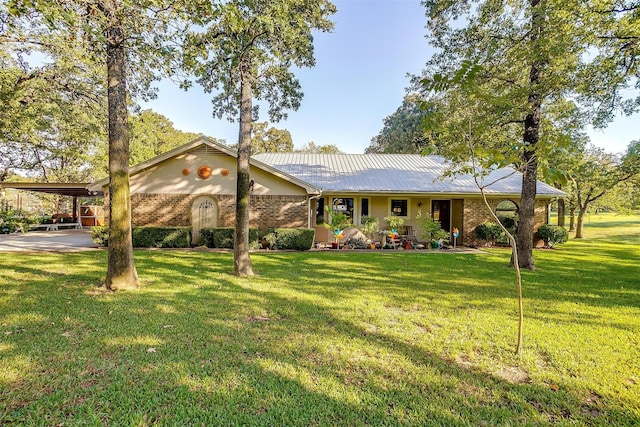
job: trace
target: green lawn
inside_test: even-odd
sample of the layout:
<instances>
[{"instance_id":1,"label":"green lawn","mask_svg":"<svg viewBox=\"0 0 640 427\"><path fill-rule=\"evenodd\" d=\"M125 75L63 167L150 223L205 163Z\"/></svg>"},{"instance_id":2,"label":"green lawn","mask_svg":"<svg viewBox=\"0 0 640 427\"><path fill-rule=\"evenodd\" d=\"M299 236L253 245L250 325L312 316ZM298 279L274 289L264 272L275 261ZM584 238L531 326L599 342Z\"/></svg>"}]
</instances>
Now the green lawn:
<instances>
[{"instance_id":1,"label":"green lawn","mask_svg":"<svg viewBox=\"0 0 640 427\"><path fill-rule=\"evenodd\" d=\"M585 240L572 240L558 249L535 251L537 272L524 272L525 317L524 352L519 358L514 355L517 318L513 271L508 267L509 251L494 250L482 255L406 252L253 253L255 279L231 277L232 254L182 251L136 251L136 263L143 285L138 291L111 294L97 288L105 274L106 252L50 255L0 254L0 424L31 425L319 425L363 426L368 425L640 425L640 218L598 215L588 221Z\"/></svg>"}]
</instances>

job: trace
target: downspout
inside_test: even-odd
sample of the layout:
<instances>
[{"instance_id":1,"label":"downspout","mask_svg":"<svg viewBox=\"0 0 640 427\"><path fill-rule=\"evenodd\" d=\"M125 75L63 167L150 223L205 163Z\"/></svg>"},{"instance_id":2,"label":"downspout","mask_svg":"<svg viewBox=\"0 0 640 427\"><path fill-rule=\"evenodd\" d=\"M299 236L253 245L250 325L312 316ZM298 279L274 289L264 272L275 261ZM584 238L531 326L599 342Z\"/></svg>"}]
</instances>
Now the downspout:
<instances>
[{"instance_id":1,"label":"downspout","mask_svg":"<svg viewBox=\"0 0 640 427\"><path fill-rule=\"evenodd\" d=\"M311 217L312 219L311 210L311 202L313 199L317 199L316 200L322 197L322 192L319 192L321 193L316 196L309 197L308 202L308 228L311 228Z\"/></svg>"}]
</instances>

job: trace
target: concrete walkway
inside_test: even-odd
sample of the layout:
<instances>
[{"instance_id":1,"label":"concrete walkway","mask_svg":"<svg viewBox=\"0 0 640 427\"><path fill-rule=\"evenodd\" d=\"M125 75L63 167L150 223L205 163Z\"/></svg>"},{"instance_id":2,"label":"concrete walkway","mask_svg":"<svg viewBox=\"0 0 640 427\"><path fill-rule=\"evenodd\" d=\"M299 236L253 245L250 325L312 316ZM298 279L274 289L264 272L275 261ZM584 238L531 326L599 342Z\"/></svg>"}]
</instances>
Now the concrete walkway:
<instances>
[{"instance_id":1,"label":"concrete walkway","mask_svg":"<svg viewBox=\"0 0 640 427\"><path fill-rule=\"evenodd\" d=\"M32 231L25 233L0 234L0 252L75 252L100 249L90 238L90 229L84 229L78 230L72 229L65 230L49 231Z\"/></svg>"}]
</instances>

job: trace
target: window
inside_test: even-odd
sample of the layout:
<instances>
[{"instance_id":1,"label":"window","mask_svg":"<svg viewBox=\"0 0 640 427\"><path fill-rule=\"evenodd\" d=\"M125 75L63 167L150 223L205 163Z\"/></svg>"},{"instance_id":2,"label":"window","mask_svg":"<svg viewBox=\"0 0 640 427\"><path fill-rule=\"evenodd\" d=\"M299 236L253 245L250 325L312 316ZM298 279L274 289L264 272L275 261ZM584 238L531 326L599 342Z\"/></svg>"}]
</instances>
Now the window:
<instances>
[{"instance_id":1,"label":"window","mask_svg":"<svg viewBox=\"0 0 640 427\"><path fill-rule=\"evenodd\" d=\"M513 229L515 232L519 218L518 207L513 201L509 200L504 200L497 205L496 210L496 215L504 226L511 231Z\"/></svg>"},{"instance_id":2,"label":"window","mask_svg":"<svg viewBox=\"0 0 640 427\"><path fill-rule=\"evenodd\" d=\"M361 200L361 217L368 216L369 216L369 199L364 198L362 199Z\"/></svg>"},{"instance_id":3,"label":"window","mask_svg":"<svg viewBox=\"0 0 640 427\"><path fill-rule=\"evenodd\" d=\"M342 213L352 220L353 220L354 206L354 198L333 198L332 203L332 207L333 211Z\"/></svg>"},{"instance_id":4,"label":"window","mask_svg":"<svg viewBox=\"0 0 640 427\"><path fill-rule=\"evenodd\" d=\"M404 217L408 216L408 202L405 198L404 200L398 199L392 199L391 202L391 214L394 215Z\"/></svg>"}]
</instances>

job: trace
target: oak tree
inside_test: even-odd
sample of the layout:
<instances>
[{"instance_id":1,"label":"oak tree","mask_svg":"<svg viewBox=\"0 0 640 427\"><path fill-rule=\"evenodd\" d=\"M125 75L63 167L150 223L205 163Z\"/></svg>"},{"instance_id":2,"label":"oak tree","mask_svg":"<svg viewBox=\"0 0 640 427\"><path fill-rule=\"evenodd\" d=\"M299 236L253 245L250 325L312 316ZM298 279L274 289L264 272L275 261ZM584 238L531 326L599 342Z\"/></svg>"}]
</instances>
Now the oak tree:
<instances>
[{"instance_id":1,"label":"oak tree","mask_svg":"<svg viewBox=\"0 0 640 427\"><path fill-rule=\"evenodd\" d=\"M80 65L100 67L102 71L101 75L106 88L109 152L109 221L108 262L105 286L110 289L132 289L138 286L138 277L133 258L131 227L131 211L129 177L129 153L128 100L131 93L145 99L153 95L150 85L159 75L171 72L170 61L177 45L178 13L184 12L176 2L157 0L132 1L128 0L85 0L81 1L63 0L10 0L7 9L20 20L26 34L47 33L63 37L67 40L57 46L61 57L76 58ZM183 8L197 7L197 2L191 2ZM30 48L35 51L39 48L35 45Z\"/></svg>"},{"instance_id":2,"label":"oak tree","mask_svg":"<svg viewBox=\"0 0 640 427\"><path fill-rule=\"evenodd\" d=\"M606 61L607 54L614 54L614 46L623 46L625 40L633 45L637 44L637 28L627 23L627 18L638 10L620 12L615 0L592 2L567 2L556 0L524 0L515 2L498 0L458 1L425 0L430 42L438 51L427 64L423 82L427 89L438 89L444 92L440 97L441 105L438 142L451 146L459 155L465 144L452 138L448 128L459 126L456 122L461 115L451 105L464 110L464 101L481 102L484 106L474 118L473 132L483 132L484 144L476 150L486 165L513 164L522 171L522 188L520 202L520 220L517 234L519 262L522 268L534 269L533 248L534 212L539 161L549 156L558 140L547 136L544 130L545 122L566 103L595 97L589 93L588 82L599 81L597 95L603 106L609 100L616 108L624 107L628 113L638 104L621 100L619 90L635 79L638 68L637 49L627 48L622 58ZM592 108L593 103L578 103L586 118L603 117L599 109ZM455 83L460 81L473 82L463 85Z\"/></svg>"},{"instance_id":3,"label":"oak tree","mask_svg":"<svg viewBox=\"0 0 640 427\"><path fill-rule=\"evenodd\" d=\"M213 99L213 115L217 117L225 116L233 121L239 119L234 257L234 274L241 276L253 275L249 251L249 199L251 142L252 124L259 113L253 99L264 100L268 107L268 114L271 121L276 122L286 117L286 109L298 109L303 94L299 82L292 71L293 67L310 67L315 64L313 38L313 30L328 31L334 27L329 18L336 10L333 4L326 0L232 0L220 3L212 2L207 10L200 14L200 27L189 34L186 41L184 65L194 73L197 81L208 92L215 92Z\"/></svg>"}]
</instances>

